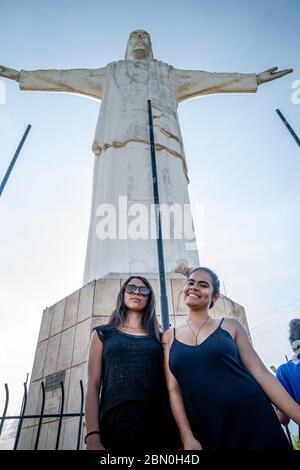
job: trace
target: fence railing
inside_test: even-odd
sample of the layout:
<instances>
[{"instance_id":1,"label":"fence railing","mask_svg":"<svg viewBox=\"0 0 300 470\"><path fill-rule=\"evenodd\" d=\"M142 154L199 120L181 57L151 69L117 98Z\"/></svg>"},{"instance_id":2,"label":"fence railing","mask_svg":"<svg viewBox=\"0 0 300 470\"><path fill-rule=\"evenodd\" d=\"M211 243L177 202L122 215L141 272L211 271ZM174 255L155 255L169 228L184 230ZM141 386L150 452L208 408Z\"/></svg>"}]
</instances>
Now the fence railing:
<instances>
[{"instance_id":1,"label":"fence railing","mask_svg":"<svg viewBox=\"0 0 300 470\"><path fill-rule=\"evenodd\" d=\"M5 403L3 413L1 417L0 428L0 437L6 420L18 420L18 424L13 447L13 450L17 450L20 438L20 436L24 420L29 419L38 419L37 430L34 446L34 450L37 450L38 448L43 420L47 418L58 418L58 426L56 438L55 450L59 449L62 424L63 418L75 417L79 417L79 420L77 436L77 442L76 449L79 450L81 438L83 417L84 415L83 409L84 405L84 392L82 380L80 380L80 393L81 397L80 402L80 411L77 413L64 413L65 396L64 383L60 381L61 396L61 400L59 413L44 413L45 409L46 396L45 385L43 380L40 385L42 394L41 406L39 414L33 414L25 415L28 395L27 387L27 383L24 382L24 390L21 408L20 415L14 415L8 416L6 415L9 403L9 388L7 384L5 384Z\"/></svg>"},{"instance_id":2,"label":"fence railing","mask_svg":"<svg viewBox=\"0 0 300 470\"><path fill-rule=\"evenodd\" d=\"M79 422L78 426L76 450L80 450L80 445L82 429L82 425L84 414L83 410L84 404L84 389L82 380L80 380L80 393L81 397L80 402L80 411L77 413L64 413L65 396L64 385L62 381L60 382L61 396L60 412L51 414L45 413L44 414L46 397L45 385L44 381L41 382L42 400L40 414L35 414L25 415L28 395L27 387L27 383L23 382L24 390L20 415L14 415L8 416L6 415L9 403L9 389L7 384L5 384L5 403L3 413L1 417L0 428L0 437L6 420L18 420L18 424L13 447L13 450L17 450L23 423L27 419L38 419L37 430L34 447L36 451L38 448L43 420L47 418L58 418L58 426L56 438L55 450L59 450L62 422L63 418L75 417L79 417ZM288 426L284 426L285 428L288 439L293 448L293 444Z\"/></svg>"}]
</instances>

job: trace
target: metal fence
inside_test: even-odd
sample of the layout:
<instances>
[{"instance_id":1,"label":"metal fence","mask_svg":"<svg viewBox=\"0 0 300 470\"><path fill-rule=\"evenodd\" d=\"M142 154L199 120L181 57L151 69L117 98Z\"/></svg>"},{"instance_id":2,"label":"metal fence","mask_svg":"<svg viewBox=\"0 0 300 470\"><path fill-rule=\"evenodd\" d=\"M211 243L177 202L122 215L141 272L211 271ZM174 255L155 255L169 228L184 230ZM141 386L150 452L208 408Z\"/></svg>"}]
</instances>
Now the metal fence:
<instances>
[{"instance_id":1,"label":"metal fence","mask_svg":"<svg viewBox=\"0 0 300 470\"><path fill-rule=\"evenodd\" d=\"M13 450L17 450L23 423L27 419L38 419L37 430L34 446L34 450L37 450L38 448L43 420L47 418L58 418L58 426L56 438L55 450L59 450L62 424L63 418L75 417L79 417L79 421L77 437L77 444L76 449L80 450L80 445L84 412L83 413L84 403L84 392L82 380L79 381L81 394L80 405L80 411L77 413L64 413L65 395L64 384L62 380L60 383L61 397L61 401L59 413L48 414L44 414L46 397L45 384L43 380L41 384L42 399L40 413L32 415L25 415L26 409L28 393L27 388L27 383L24 381L24 390L21 408L20 415L14 415L8 416L6 415L9 403L9 388L7 384L5 384L5 403L0 425L0 437L2 432L4 424L6 420L17 420L18 424L13 446Z\"/></svg>"},{"instance_id":2,"label":"metal fence","mask_svg":"<svg viewBox=\"0 0 300 470\"><path fill-rule=\"evenodd\" d=\"M60 382L61 396L60 413L46 414L44 413L46 396L45 384L43 380L41 383L42 399L40 414L30 415L25 415L28 395L27 388L27 382L23 382L24 390L21 408L20 415L15 415L7 416L6 414L9 403L9 389L7 384L5 384L5 403L3 413L1 417L0 428L0 437L2 432L4 424L6 420L17 420L18 424L16 434L14 441L13 450L17 450L23 423L27 419L38 419L37 430L37 434L35 439L34 450L37 450L38 448L43 420L47 418L58 418L58 426L56 438L55 450L59 450L62 422L63 418L79 417L79 422L77 436L77 442L76 449L80 450L80 445L82 429L82 425L84 414L83 410L84 406L84 389L82 380L79 381L81 394L80 405L80 411L77 413L64 413L65 396L64 385L63 381ZM293 445L288 426L284 426L289 442L293 448Z\"/></svg>"}]
</instances>

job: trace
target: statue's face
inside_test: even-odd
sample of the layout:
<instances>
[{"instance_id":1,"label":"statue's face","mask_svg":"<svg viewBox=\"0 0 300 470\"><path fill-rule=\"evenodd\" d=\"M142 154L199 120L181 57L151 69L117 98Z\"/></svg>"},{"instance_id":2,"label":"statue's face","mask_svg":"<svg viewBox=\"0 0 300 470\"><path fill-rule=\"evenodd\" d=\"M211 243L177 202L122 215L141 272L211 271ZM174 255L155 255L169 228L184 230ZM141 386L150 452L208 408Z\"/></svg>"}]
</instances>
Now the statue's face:
<instances>
[{"instance_id":1,"label":"statue's face","mask_svg":"<svg viewBox=\"0 0 300 470\"><path fill-rule=\"evenodd\" d=\"M134 60L149 60L153 58L152 48L151 44L150 35L146 32L142 30L136 30L130 34L130 35L125 56L125 59Z\"/></svg>"}]
</instances>

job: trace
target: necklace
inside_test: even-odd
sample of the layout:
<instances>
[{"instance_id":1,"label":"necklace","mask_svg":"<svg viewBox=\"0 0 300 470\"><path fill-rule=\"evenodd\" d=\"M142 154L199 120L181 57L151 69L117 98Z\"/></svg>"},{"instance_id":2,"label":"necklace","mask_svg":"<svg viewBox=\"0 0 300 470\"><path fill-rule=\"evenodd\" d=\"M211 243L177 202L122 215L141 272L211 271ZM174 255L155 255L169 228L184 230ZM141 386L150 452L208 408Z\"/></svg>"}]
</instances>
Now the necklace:
<instances>
[{"instance_id":1,"label":"necklace","mask_svg":"<svg viewBox=\"0 0 300 470\"><path fill-rule=\"evenodd\" d=\"M196 335L188 320L186 320L187 325L188 325L192 332L195 338L195 345L198 345L197 341L199 333L202 328L207 322L210 318L209 316L200 326L198 329Z\"/></svg>"}]
</instances>

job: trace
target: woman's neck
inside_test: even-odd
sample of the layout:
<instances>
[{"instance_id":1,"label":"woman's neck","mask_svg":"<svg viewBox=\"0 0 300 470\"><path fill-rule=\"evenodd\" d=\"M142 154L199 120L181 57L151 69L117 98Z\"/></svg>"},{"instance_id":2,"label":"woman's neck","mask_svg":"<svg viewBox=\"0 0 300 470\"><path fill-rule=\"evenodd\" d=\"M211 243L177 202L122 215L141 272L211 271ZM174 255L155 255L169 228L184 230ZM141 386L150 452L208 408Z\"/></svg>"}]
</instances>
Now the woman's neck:
<instances>
[{"instance_id":1,"label":"woman's neck","mask_svg":"<svg viewBox=\"0 0 300 470\"><path fill-rule=\"evenodd\" d=\"M188 320L194 322L194 323L198 323L210 318L210 316L207 310L199 310L189 309Z\"/></svg>"},{"instance_id":2,"label":"woman's neck","mask_svg":"<svg viewBox=\"0 0 300 470\"><path fill-rule=\"evenodd\" d=\"M127 313L126 317L124 320L122 325L121 326L125 327L129 327L135 329L142 329L142 316L141 312L137 312L128 310Z\"/></svg>"}]
</instances>

